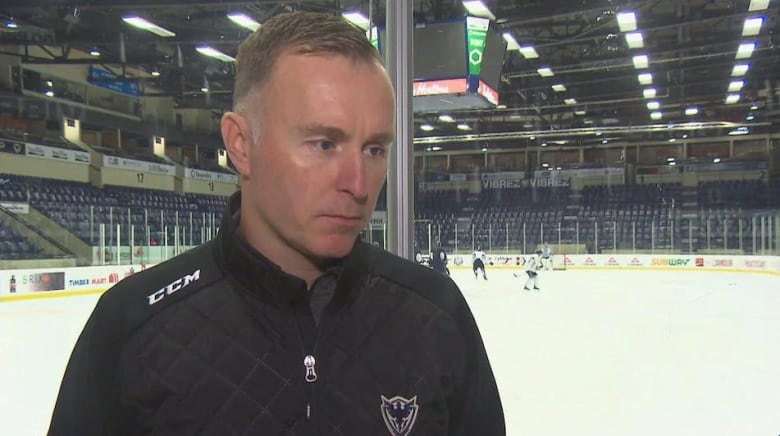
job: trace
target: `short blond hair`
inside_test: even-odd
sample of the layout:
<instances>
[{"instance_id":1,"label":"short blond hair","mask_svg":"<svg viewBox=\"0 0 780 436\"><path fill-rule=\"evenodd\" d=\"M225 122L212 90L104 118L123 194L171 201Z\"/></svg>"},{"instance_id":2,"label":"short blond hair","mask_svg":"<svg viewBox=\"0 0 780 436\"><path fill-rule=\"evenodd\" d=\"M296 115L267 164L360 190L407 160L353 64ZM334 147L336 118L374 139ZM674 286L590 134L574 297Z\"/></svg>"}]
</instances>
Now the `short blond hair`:
<instances>
[{"instance_id":1,"label":"short blond hair","mask_svg":"<svg viewBox=\"0 0 780 436\"><path fill-rule=\"evenodd\" d=\"M278 59L283 53L304 54L333 54L343 56L355 61L384 64L382 58L363 32L342 18L330 14L307 12L296 12L282 14L271 18L240 44L236 61L236 71L233 98L234 110L254 90L262 87L268 80Z\"/></svg>"}]
</instances>

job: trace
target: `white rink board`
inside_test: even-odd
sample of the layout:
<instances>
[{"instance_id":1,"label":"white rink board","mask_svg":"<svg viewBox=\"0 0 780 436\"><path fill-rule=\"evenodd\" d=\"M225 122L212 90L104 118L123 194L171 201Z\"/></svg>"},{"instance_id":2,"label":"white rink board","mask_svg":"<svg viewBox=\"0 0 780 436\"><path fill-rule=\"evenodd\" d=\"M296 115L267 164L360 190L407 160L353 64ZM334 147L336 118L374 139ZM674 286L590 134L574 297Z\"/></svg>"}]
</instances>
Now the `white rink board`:
<instances>
[{"instance_id":1,"label":"white rink board","mask_svg":"<svg viewBox=\"0 0 780 436\"><path fill-rule=\"evenodd\" d=\"M780 435L780 370L780 287L776 276L764 274L714 274L703 271L603 270L599 269L541 272L539 292L521 290L524 279L511 276L520 269L487 267L488 281L474 278L470 270L453 268L453 278L460 285L480 327L500 389L510 436L599 436ZM2 434L28 436L45 434L61 377L71 349L98 296L88 296L0 303L0 332L0 347L3 357L0 367L0 418Z\"/></svg>"}]
</instances>

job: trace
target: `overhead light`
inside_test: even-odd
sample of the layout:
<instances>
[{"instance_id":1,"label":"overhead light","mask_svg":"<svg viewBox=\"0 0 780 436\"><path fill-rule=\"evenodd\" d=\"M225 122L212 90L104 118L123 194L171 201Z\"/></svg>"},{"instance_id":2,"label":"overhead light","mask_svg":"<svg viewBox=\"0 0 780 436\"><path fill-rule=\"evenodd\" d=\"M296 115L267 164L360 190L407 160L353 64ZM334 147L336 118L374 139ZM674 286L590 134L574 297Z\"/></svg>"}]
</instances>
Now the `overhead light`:
<instances>
[{"instance_id":1,"label":"overhead light","mask_svg":"<svg viewBox=\"0 0 780 436\"><path fill-rule=\"evenodd\" d=\"M683 134L682 138L685 139L686 139L690 136L687 134Z\"/></svg>"},{"instance_id":2,"label":"overhead light","mask_svg":"<svg viewBox=\"0 0 780 436\"><path fill-rule=\"evenodd\" d=\"M99 50L95 48L94 48L90 50L89 53L91 56L96 57L100 56L100 54L101 54Z\"/></svg>"},{"instance_id":3,"label":"overhead light","mask_svg":"<svg viewBox=\"0 0 780 436\"><path fill-rule=\"evenodd\" d=\"M535 140L535 135L534 137L533 135L528 138L531 140Z\"/></svg>"},{"instance_id":4,"label":"overhead light","mask_svg":"<svg viewBox=\"0 0 780 436\"><path fill-rule=\"evenodd\" d=\"M655 88L647 88L643 90L643 97L646 99L655 98L657 93L657 92Z\"/></svg>"},{"instance_id":5,"label":"overhead light","mask_svg":"<svg viewBox=\"0 0 780 436\"><path fill-rule=\"evenodd\" d=\"M576 99L572 98L568 98L564 100L564 103L567 105L573 105L577 104L577 103Z\"/></svg>"},{"instance_id":6,"label":"overhead light","mask_svg":"<svg viewBox=\"0 0 780 436\"><path fill-rule=\"evenodd\" d=\"M644 46L643 40L643 36L641 32L633 32L625 34L626 41L629 48L636 49L643 48Z\"/></svg>"},{"instance_id":7,"label":"overhead light","mask_svg":"<svg viewBox=\"0 0 780 436\"><path fill-rule=\"evenodd\" d=\"M565 92L566 90L566 88L564 84L554 84L553 86L552 84L552 89L557 92Z\"/></svg>"},{"instance_id":8,"label":"overhead light","mask_svg":"<svg viewBox=\"0 0 780 436\"><path fill-rule=\"evenodd\" d=\"M543 147L547 147L547 145L548 145L546 141L542 141L544 142L541 142L540 146Z\"/></svg>"},{"instance_id":9,"label":"overhead light","mask_svg":"<svg viewBox=\"0 0 780 436\"><path fill-rule=\"evenodd\" d=\"M667 164L670 166L676 166L676 161L672 161Z\"/></svg>"},{"instance_id":10,"label":"overhead light","mask_svg":"<svg viewBox=\"0 0 780 436\"><path fill-rule=\"evenodd\" d=\"M135 27L155 34L161 37L174 37L176 34L143 18L133 15L128 16L123 16L122 19L127 23Z\"/></svg>"},{"instance_id":11,"label":"overhead light","mask_svg":"<svg viewBox=\"0 0 780 436\"><path fill-rule=\"evenodd\" d=\"M699 111L697 107L689 107L685 109L685 114L686 116L690 116L697 115Z\"/></svg>"},{"instance_id":12,"label":"overhead light","mask_svg":"<svg viewBox=\"0 0 780 436\"><path fill-rule=\"evenodd\" d=\"M438 120L442 122L451 123L455 122L455 120L451 115L443 114L445 115L440 115L438 116Z\"/></svg>"},{"instance_id":13,"label":"overhead light","mask_svg":"<svg viewBox=\"0 0 780 436\"><path fill-rule=\"evenodd\" d=\"M733 104L737 103L740 99L741 98L740 94L729 94L726 99L725 102L727 104Z\"/></svg>"},{"instance_id":14,"label":"overhead light","mask_svg":"<svg viewBox=\"0 0 780 436\"><path fill-rule=\"evenodd\" d=\"M505 109L508 107L504 104L500 104L496 106L496 109Z\"/></svg>"},{"instance_id":15,"label":"overhead light","mask_svg":"<svg viewBox=\"0 0 780 436\"><path fill-rule=\"evenodd\" d=\"M520 50L520 47L518 43L514 37L510 32L504 32L503 35L504 40L507 42L507 50L511 51L512 50Z\"/></svg>"},{"instance_id":16,"label":"overhead light","mask_svg":"<svg viewBox=\"0 0 780 436\"><path fill-rule=\"evenodd\" d=\"M47 80L46 83L47 86L51 87L53 86L53 82L51 80Z\"/></svg>"},{"instance_id":17,"label":"overhead light","mask_svg":"<svg viewBox=\"0 0 780 436\"><path fill-rule=\"evenodd\" d=\"M471 130L471 128L468 124L464 123L460 123L457 125L457 129L466 131Z\"/></svg>"},{"instance_id":18,"label":"overhead light","mask_svg":"<svg viewBox=\"0 0 780 436\"><path fill-rule=\"evenodd\" d=\"M541 77L550 77L554 76L554 74L552 70L548 67L543 67L536 70Z\"/></svg>"},{"instance_id":19,"label":"overhead light","mask_svg":"<svg viewBox=\"0 0 780 436\"><path fill-rule=\"evenodd\" d=\"M660 120L663 116L662 112L658 111L650 113L650 116L652 120Z\"/></svg>"},{"instance_id":20,"label":"overhead light","mask_svg":"<svg viewBox=\"0 0 780 436\"><path fill-rule=\"evenodd\" d=\"M645 85L649 85L653 83L653 78L651 73L642 73L638 75L638 80L640 84Z\"/></svg>"},{"instance_id":21,"label":"overhead light","mask_svg":"<svg viewBox=\"0 0 780 436\"><path fill-rule=\"evenodd\" d=\"M212 47L208 46L200 46L196 47L196 51L206 56L214 58L220 60L224 62L235 62L235 58L232 57Z\"/></svg>"},{"instance_id":22,"label":"overhead light","mask_svg":"<svg viewBox=\"0 0 780 436\"><path fill-rule=\"evenodd\" d=\"M597 136L601 136L604 134L600 131L596 131L595 134Z\"/></svg>"},{"instance_id":23,"label":"overhead light","mask_svg":"<svg viewBox=\"0 0 780 436\"><path fill-rule=\"evenodd\" d=\"M676 160L676 157L672 156L670 156L666 158L667 162L672 162Z\"/></svg>"},{"instance_id":24,"label":"overhead light","mask_svg":"<svg viewBox=\"0 0 780 436\"><path fill-rule=\"evenodd\" d=\"M591 125L595 122L591 119L585 119L584 121L583 119L583 124L587 125ZM598 137L598 132L597 135Z\"/></svg>"},{"instance_id":25,"label":"overhead light","mask_svg":"<svg viewBox=\"0 0 780 436\"><path fill-rule=\"evenodd\" d=\"M470 15L487 18L494 20L496 19L495 15L491 12L489 8L480 0L474 1L462 1L463 5Z\"/></svg>"},{"instance_id":26,"label":"overhead light","mask_svg":"<svg viewBox=\"0 0 780 436\"><path fill-rule=\"evenodd\" d=\"M358 11L348 11L341 14L349 22L363 30L368 30L371 24L369 20L362 12Z\"/></svg>"},{"instance_id":27,"label":"overhead light","mask_svg":"<svg viewBox=\"0 0 780 436\"><path fill-rule=\"evenodd\" d=\"M648 102L646 106L647 106L648 110L656 110L660 108L660 103L657 101L651 101L649 102Z\"/></svg>"},{"instance_id":28,"label":"overhead light","mask_svg":"<svg viewBox=\"0 0 780 436\"><path fill-rule=\"evenodd\" d=\"M575 110L575 115L582 116L584 116L586 113L586 111L581 109Z\"/></svg>"},{"instance_id":29,"label":"overhead light","mask_svg":"<svg viewBox=\"0 0 780 436\"><path fill-rule=\"evenodd\" d=\"M669 141L671 143L676 142L676 138L670 138Z\"/></svg>"},{"instance_id":30,"label":"overhead light","mask_svg":"<svg viewBox=\"0 0 780 436\"><path fill-rule=\"evenodd\" d=\"M737 77L740 76L744 76L747 72L749 68L749 64L738 64L733 67L732 71L731 76Z\"/></svg>"},{"instance_id":31,"label":"overhead light","mask_svg":"<svg viewBox=\"0 0 780 436\"><path fill-rule=\"evenodd\" d=\"M744 80L734 80L736 81L731 81L728 87L728 92L737 92L741 90L743 88L744 84Z\"/></svg>"},{"instance_id":32,"label":"overhead light","mask_svg":"<svg viewBox=\"0 0 780 436\"><path fill-rule=\"evenodd\" d=\"M746 121L751 121L755 119L754 115L753 114L749 114L746 118Z\"/></svg>"},{"instance_id":33,"label":"overhead light","mask_svg":"<svg viewBox=\"0 0 780 436\"><path fill-rule=\"evenodd\" d=\"M524 46L519 49L521 54L527 59L535 59L539 57L539 56L534 47L535 46Z\"/></svg>"},{"instance_id":34,"label":"overhead light","mask_svg":"<svg viewBox=\"0 0 780 436\"><path fill-rule=\"evenodd\" d=\"M434 151L438 151L442 150L442 147L440 146L435 146L431 147L431 150Z\"/></svg>"},{"instance_id":35,"label":"overhead light","mask_svg":"<svg viewBox=\"0 0 780 436\"><path fill-rule=\"evenodd\" d=\"M736 55L735 59L744 59L752 57L752 53L756 46L755 41L750 43L744 43L739 45Z\"/></svg>"},{"instance_id":36,"label":"overhead light","mask_svg":"<svg viewBox=\"0 0 780 436\"><path fill-rule=\"evenodd\" d=\"M150 76L156 77L160 76L160 73L158 69L156 68L152 70L150 74L152 75Z\"/></svg>"},{"instance_id":37,"label":"overhead light","mask_svg":"<svg viewBox=\"0 0 780 436\"><path fill-rule=\"evenodd\" d=\"M205 93L209 92L209 88L208 88L204 86L205 87L200 88L201 92Z\"/></svg>"},{"instance_id":38,"label":"overhead light","mask_svg":"<svg viewBox=\"0 0 780 436\"><path fill-rule=\"evenodd\" d=\"M713 158L713 163L715 163L716 164L721 162L721 159L717 157Z\"/></svg>"},{"instance_id":39,"label":"overhead light","mask_svg":"<svg viewBox=\"0 0 780 436\"><path fill-rule=\"evenodd\" d=\"M543 164L542 162L542 167L544 168L548 168L550 166L549 163L545 162Z\"/></svg>"},{"instance_id":40,"label":"overhead light","mask_svg":"<svg viewBox=\"0 0 780 436\"><path fill-rule=\"evenodd\" d=\"M420 125L420 129L424 131L430 131L434 130L434 126L430 125L432 124L422 124Z\"/></svg>"},{"instance_id":41,"label":"overhead light","mask_svg":"<svg viewBox=\"0 0 780 436\"><path fill-rule=\"evenodd\" d=\"M481 150L482 152L486 152L488 151L488 147L482 147Z\"/></svg>"},{"instance_id":42,"label":"overhead light","mask_svg":"<svg viewBox=\"0 0 780 436\"><path fill-rule=\"evenodd\" d=\"M763 10L767 9L769 4L770 0L751 0L750 3L748 11L750 12L754 11Z\"/></svg>"},{"instance_id":43,"label":"overhead light","mask_svg":"<svg viewBox=\"0 0 780 436\"><path fill-rule=\"evenodd\" d=\"M733 130L728 133L728 135L735 136L741 135L745 135L749 134L749 131L747 127L740 127L738 128Z\"/></svg>"},{"instance_id":44,"label":"overhead light","mask_svg":"<svg viewBox=\"0 0 780 436\"><path fill-rule=\"evenodd\" d=\"M633 57L633 62L635 70L636 69L646 69L648 66L648 56L643 54L644 55L637 55Z\"/></svg>"},{"instance_id":45,"label":"overhead light","mask_svg":"<svg viewBox=\"0 0 780 436\"><path fill-rule=\"evenodd\" d=\"M237 12L227 14L227 18L236 24L251 31L255 31L262 26L261 24L246 14Z\"/></svg>"},{"instance_id":46,"label":"overhead light","mask_svg":"<svg viewBox=\"0 0 780 436\"><path fill-rule=\"evenodd\" d=\"M617 13L617 19L620 31L623 32L628 32L636 30L637 27L636 22L636 16L634 12L627 12Z\"/></svg>"},{"instance_id":47,"label":"overhead light","mask_svg":"<svg viewBox=\"0 0 780 436\"><path fill-rule=\"evenodd\" d=\"M759 34L762 25L765 17L755 17L753 18L747 18L744 23L743 29L742 36L754 36Z\"/></svg>"},{"instance_id":48,"label":"overhead light","mask_svg":"<svg viewBox=\"0 0 780 436\"><path fill-rule=\"evenodd\" d=\"M600 142L603 144L607 144L608 142L608 140L606 139L604 139Z\"/></svg>"},{"instance_id":49,"label":"overhead light","mask_svg":"<svg viewBox=\"0 0 780 436\"><path fill-rule=\"evenodd\" d=\"M759 107L755 104L754 104L750 107L751 108L749 109L754 111L759 109Z\"/></svg>"},{"instance_id":50,"label":"overhead light","mask_svg":"<svg viewBox=\"0 0 780 436\"><path fill-rule=\"evenodd\" d=\"M18 28L18 27L17 23L13 20L8 20L7 22L6 20L5 26L10 29L14 29Z\"/></svg>"},{"instance_id":51,"label":"overhead light","mask_svg":"<svg viewBox=\"0 0 780 436\"><path fill-rule=\"evenodd\" d=\"M54 93L52 90L47 90L45 93L46 96L50 97L54 97L55 94Z\"/></svg>"}]
</instances>

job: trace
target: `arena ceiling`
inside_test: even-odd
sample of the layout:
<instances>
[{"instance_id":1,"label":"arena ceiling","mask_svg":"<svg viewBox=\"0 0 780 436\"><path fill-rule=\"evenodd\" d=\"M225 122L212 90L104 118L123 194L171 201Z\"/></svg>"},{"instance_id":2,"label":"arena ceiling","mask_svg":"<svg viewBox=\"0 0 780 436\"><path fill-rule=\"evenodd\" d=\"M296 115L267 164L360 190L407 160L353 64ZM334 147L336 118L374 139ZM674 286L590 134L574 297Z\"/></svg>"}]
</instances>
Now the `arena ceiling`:
<instances>
[{"instance_id":1,"label":"arena ceiling","mask_svg":"<svg viewBox=\"0 0 780 436\"><path fill-rule=\"evenodd\" d=\"M649 141L728 134L745 125L751 133L775 132L780 116L778 80L780 73L777 39L779 5L775 1L741 0L485 0L502 32L511 34L521 47L533 46L538 58L511 49L505 57L499 92L501 107L450 111L456 123L444 123L433 113L415 113L416 141L421 144L445 142L456 148L510 147L539 144L590 144ZM119 73L135 71L133 79L145 81L147 93L174 97L180 106L222 109L229 107L233 72L232 64L201 55L195 48L207 44L231 56L248 32L226 18L229 12L242 12L261 22L282 11L311 10L335 13L358 9L381 25L384 21L384 0L212 1L153 0L121 1L4 0L0 5L0 19L5 21L3 33L47 30L54 43L47 45L48 56L27 56L24 45L32 41L4 37L0 52L20 54L24 62L52 64L100 63ZM461 0L415 0L415 22L433 22L462 16L466 13ZM130 27L121 18L128 15L139 15L175 33L173 37L162 37ZM633 11L635 31L619 23L618 16ZM641 47L629 46L627 34L641 33ZM762 18L758 31L746 30L746 20ZM99 61L72 53L99 50ZM638 74L652 74L652 84L640 84ZM734 76L734 67L740 63L748 66L746 73ZM538 71L545 66L555 75L543 78ZM726 101L730 94L740 95L738 102ZM766 9L750 11L762 3L769 3ZM433 131L420 130L422 124L429 124ZM468 125L468 132L457 128L460 123ZM7 23L14 22L17 27L9 30Z\"/></svg>"}]
</instances>

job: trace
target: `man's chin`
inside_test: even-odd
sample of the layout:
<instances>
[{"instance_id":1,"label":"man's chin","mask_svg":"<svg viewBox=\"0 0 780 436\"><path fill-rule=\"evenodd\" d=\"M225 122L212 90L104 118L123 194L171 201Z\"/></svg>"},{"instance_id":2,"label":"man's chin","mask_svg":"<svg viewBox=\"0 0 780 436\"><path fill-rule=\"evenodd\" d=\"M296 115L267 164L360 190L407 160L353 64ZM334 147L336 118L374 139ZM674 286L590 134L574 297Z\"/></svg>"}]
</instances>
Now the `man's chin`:
<instances>
[{"instance_id":1,"label":"man's chin","mask_svg":"<svg viewBox=\"0 0 780 436\"><path fill-rule=\"evenodd\" d=\"M338 234L319 238L314 244L310 245L310 252L316 257L325 261L339 259L346 257L351 251L354 246L357 237L356 235Z\"/></svg>"}]
</instances>

